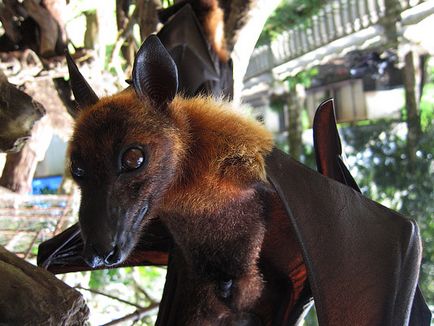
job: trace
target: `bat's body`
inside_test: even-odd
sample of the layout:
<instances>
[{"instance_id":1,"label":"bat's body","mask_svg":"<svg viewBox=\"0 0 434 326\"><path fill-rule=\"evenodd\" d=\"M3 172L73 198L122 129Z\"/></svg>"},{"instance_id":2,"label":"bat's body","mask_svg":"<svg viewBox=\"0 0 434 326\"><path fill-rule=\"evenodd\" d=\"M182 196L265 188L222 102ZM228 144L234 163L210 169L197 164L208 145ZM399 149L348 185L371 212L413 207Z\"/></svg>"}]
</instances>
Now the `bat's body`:
<instances>
[{"instance_id":1,"label":"bat's body","mask_svg":"<svg viewBox=\"0 0 434 326\"><path fill-rule=\"evenodd\" d=\"M136 245L150 220L158 217L168 228L188 269L189 278L184 281L183 301L190 304L182 310L181 324L229 323L241 313L254 311L257 316L262 308L254 308L265 286L258 265L261 251L261 260L288 283L288 274L297 278L294 287L294 302L302 289L306 276L300 250L290 229L289 220L277 195L265 179L265 156L270 153L273 146L271 134L257 122L238 115L228 104L218 103L210 98L183 99L177 96L166 101L157 94L166 86L147 71L143 71L144 76L135 81L135 87L88 105L78 116L70 148L72 174L82 189L82 201L80 211L80 225L84 242L84 259L93 267L115 265L124 261ZM269 224L287 228L286 237L273 237L274 230L266 230ZM279 240L283 255L275 255L271 250ZM158 51L157 38L150 38L150 51ZM141 86L152 88L141 92ZM141 83L142 78L150 83Z\"/></svg>"},{"instance_id":2,"label":"bat's body","mask_svg":"<svg viewBox=\"0 0 434 326\"><path fill-rule=\"evenodd\" d=\"M82 206L80 212L80 223L85 235L86 259L92 265L119 263L127 257L147 222L158 216L168 228L180 250L196 281L192 291L215 301L214 311L207 312L203 318L222 318L231 311L225 304L236 311L250 310L260 295L263 287L262 278L258 270L259 256L267 226L270 219L279 219L281 223L274 224L288 227L287 235L291 235L289 220L278 198L266 181L264 167L264 156L270 152L272 147L271 135L257 122L242 117L226 104L218 103L206 98L199 98L187 100L177 97L169 104L166 112L160 112L150 105L143 104L134 91L130 90L102 100L79 115L70 149L73 162L86 172L86 176L76 178L82 189ZM264 248L262 259L271 261L274 269L280 269L281 277L289 275L301 265L301 253L292 247L297 248L294 238L289 236L281 239L270 238L268 242L281 241L282 257L277 257ZM116 164L125 148L141 148L146 154L146 165L139 169L121 174L116 170ZM229 289L219 290L218 285L232 282ZM111 255L113 247L117 248L116 253ZM203 304L209 305L209 300L203 300ZM143 206L148 211L142 214ZM121 211L124 216L116 216Z\"/></svg>"}]
</instances>

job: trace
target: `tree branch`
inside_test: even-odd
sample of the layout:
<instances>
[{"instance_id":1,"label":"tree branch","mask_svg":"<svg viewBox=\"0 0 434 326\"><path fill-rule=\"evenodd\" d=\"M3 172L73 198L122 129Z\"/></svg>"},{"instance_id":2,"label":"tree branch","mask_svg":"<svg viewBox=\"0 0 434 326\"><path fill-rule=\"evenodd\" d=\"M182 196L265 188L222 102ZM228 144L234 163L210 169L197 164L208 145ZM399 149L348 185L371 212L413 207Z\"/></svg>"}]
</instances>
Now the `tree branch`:
<instances>
[{"instance_id":1,"label":"tree branch","mask_svg":"<svg viewBox=\"0 0 434 326\"><path fill-rule=\"evenodd\" d=\"M127 23L123 29L119 31L117 38L111 57L110 61L109 68L114 68L119 79L120 80L125 80L125 75L119 58L120 58L119 54L121 50L122 46L126 41L129 36L132 35L133 28L136 21L135 17L137 16L137 8L136 8Z\"/></svg>"},{"instance_id":2,"label":"tree branch","mask_svg":"<svg viewBox=\"0 0 434 326\"><path fill-rule=\"evenodd\" d=\"M127 321L131 321L135 322L141 319L147 315L153 310L159 307L159 303L154 303L149 306L148 307L139 309L132 313L118 319L112 321L101 326L108 326L117 325Z\"/></svg>"},{"instance_id":3,"label":"tree branch","mask_svg":"<svg viewBox=\"0 0 434 326\"><path fill-rule=\"evenodd\" d=\"M96 294L104 296L109 298L135 307L139 309L138 310L144 309L145 308L141 306L136 304L122 299L111 295L106 293L100 292L100 291L88 288L86 288L79 286L75 286L76 289L80 289L83 290Z\"/></svg>"}]
</instances>

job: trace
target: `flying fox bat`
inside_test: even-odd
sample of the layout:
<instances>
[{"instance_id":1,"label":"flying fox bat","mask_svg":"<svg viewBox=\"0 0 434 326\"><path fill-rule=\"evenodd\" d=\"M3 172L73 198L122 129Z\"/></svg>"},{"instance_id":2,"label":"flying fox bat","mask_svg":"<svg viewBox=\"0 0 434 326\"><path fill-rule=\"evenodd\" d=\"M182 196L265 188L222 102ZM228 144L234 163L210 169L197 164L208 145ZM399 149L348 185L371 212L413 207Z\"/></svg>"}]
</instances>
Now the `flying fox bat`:
<instances>
[{"instance_id":1,"label":"flying fox bat","mask_svg":"<svg viewBox=\"0 0 434 326\"><path fill-rule=\"evenodd\" d=\"M133 88L110 97L99 100L73 66L71 78L76 78L74 95L80 106L73 138L70 148L72 173L82 189L82 202L80 210L80 227L71 230L73 252L81 246L84 259L93 268L126 264L167 263L167 251L173 243L170 265L180 268L169 272L157 325L284 325L296 323L312 296L315 301L320 325L405 325L415 320L416 313L424 323L429 319L419 294L416 290L421 248L416 224L360 195L357 191L308 169L272 147L271 137L261 126L238 116L210 98L184 99L176 95L176 68L172 60L155 36L151 36L139 49L133 71ZM47 265L58 260L66 265L74 255L69 256L68 250L55 250L56 241L42 245L39 263ZM153 248L142 238L153 237L156 242ZM149 230L159 222L168 229ZM58 270L68 270L69 266L62 266Z\"/></svg>"},{"instance_id":2,"label":"flying fox bat","mask_svg":"<svg viewBox=\"0 0 434 326\"><path fill-rule=\"evenodd\" d=\"M218 2L214 0L204 0L200 1L182 1L170 7L159 12L159 17L164 26L158 33L159 38L174 60L178 69L178 81L179 91L185 96L189 97L201 94L211 95L217 97L224 97L230 100L233 96L232 62L226 50L225 40L223 36L223 12L218 6Z\"/></svg>"}]
</instances>

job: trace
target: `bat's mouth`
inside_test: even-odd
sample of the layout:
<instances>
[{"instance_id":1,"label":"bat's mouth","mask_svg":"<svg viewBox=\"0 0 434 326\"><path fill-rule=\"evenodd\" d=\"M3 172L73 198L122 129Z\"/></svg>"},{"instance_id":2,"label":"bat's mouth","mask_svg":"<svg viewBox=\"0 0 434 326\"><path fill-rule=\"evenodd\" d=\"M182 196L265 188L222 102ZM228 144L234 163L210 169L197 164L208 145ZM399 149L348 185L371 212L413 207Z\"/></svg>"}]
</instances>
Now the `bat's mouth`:
<instances>
[{"instance_id":1,"label":"bat's mouth","mask_svg":"<svg viewBox=\"0 0 434 326\"><path fill-rule=\"evenodd\" d=\"M132 250L135 246L135 244L138 239L136 239L132 236L133 232L135 234L140 233L142 223L146 216L149 211L149 205L147 200L138 211L135 215L134 220L131 226L131 232L127 232L131 235L124 236L120 239L118 238L117 244L113 248L112 252L104 259L103 264L108 267L112 267L121 263L126 260Z\"/></svg>"},{"instance_id":2,"label":"bat's mouth","mask_svg":"<svg viewBox=\"0 0 434 326\"><path fill-rule=\"evenodd\" d=\"M234 317L232 317L224 320L219 324L222 325L247 326L262 326L264 325L259 317L254 314L250 313L240 313Z\"/></svg>"},{"instance_id":3,"label":"bat's mouth","mask_svg":"<svg viewBox=\"0 0 434 326\"><path fill-rule=\"evenodd\" d=\"M133 224L132 225L132 229L137 230L135 229L139 228L142 222L147 214L149 210L149 202L147 201L145 201L142 206L138 211L136 215L136 217Z\"/></svg>"}]
</instances>

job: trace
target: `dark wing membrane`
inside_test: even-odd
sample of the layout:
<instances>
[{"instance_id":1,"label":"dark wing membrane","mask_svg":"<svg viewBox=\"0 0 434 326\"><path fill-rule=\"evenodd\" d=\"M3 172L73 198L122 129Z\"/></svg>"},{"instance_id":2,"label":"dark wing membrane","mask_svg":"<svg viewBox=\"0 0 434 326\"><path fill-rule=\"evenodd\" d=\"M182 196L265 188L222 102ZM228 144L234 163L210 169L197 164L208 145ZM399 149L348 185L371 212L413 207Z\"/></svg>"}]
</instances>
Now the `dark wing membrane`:
<instances>
[{"instance_id":1,"label":"dark wing membrane","mask_svg":"<svg viewBox=\"0 0 434 326\"><path fill-rule=\"evenodd\" d=\"M41 243L39 246L38 251L37 262L38 266L42 267L56 273L75 271L79 271L86 267L89 268L81 258L81 252L83 248L83 243L80 234L80 229L78 223L76 223L61 233L50 239Z\"/></svg>"},{"instance_id":2,"label":"dark wing membrane","mask_svg":"<svg viewBox=\"0 0 434 326\"><path fill-rule=\"evenodd\" d=\"M188 273L186 270L186 266L182 256L179 252L177 248L173 248L170 253L166 277L166 280L156 322L155 326L178 325L182 324L179 318L183 302L182 303L183 286L185 283L185 278Z\"/></svg>"},{"instance_id":3,"label":"dark wing membrane","mask_svg":"<svg viewBox=\"0 0 434 326\"><path fill-rule=\"evenodd\" d=\"M315 114L313 125L313 132L315 155L317 164L317 168L320 173L335 180L347 185L360 192L360 189L348 170L342 160L342 150L341 143L336 124L334 105L333 99L329 99L320 104Z\"/></svg>"},{"instance_id":4,"label":"dark wing membrane","mask_svg":"<svg viewBox=\"0 0 434 326\"><path fill-rule=\"evenodd\" d=\"M268 177L283 201L303 250L304 259L308 269L309 282L315 302L320 325L403 325L408 323L413 299L416 289L421 257L421 245L417 225L412 221L366 198L347 186L325 177L295 161L281 151L276 149L267 157L266 166Z\"/></svg>"},{"instance_id":5,"label":"dark wing membrane","mask_svg":"<svg viewBox=\"0 0 434 326\"><path fill-rule=\"evenodd\" d=\"M342 152L341 143L336 124L334 103L331 99L323 102L319 107L315 115L313 127L315 151L318 171L324 175L349 186L360 193L360 190L341 158ZM416 292L413 303L410 320L410 325L430 325L431 317L431 313L418 286Z\"/></svg>"},{"instance_id":6,"label":"dark wing membrane","mask_svg":"<svg viewBox=\"0 0 434 326\"><path fill-rule=\"evenodd\" d=\"M161 30L157 34L161 41L173 58L178 68L179 84L179 88L180 92L187 96L193 96L202 92L208 95L221 96L224 90L223 84L226 82L223 77L232 79L232 76L225 75L220 61L209 45L200 23L197 18L190 4L186 3L177 10L170 18L166 17L167 22Z\"/></svg>"},{"instance_id":7,"label":"dark wing membrane","mask_svg":"<svg viewBox=\"0 0 434 326\"><path fill-rule=\"evenodd\" d=\"M416 290L411 313L410 321L409 325L414 326L427 326L431 325L431 321L432 317L431 312L420 290L419 285Z\"/></svg>"},{"instance_id":8,"label":"dark wing membrane","mask_svg":"<svg viewBox=\"0 0 434 326\"><path fill-rule=\"evenodd\" d=\"M38 251L37 265L45 268L54 273L61 273L91 270L82 258L81 254L83 247L83 242L81 238L79 225L77 223L51 239L40 244ZM139 266L154 265L158 266L167 265L168 259L168 252L172 245L173 241L167 230L158 219L153 221L142 235L138 244L125 262L115 267Z\"/></svg>"}]
</instances>

